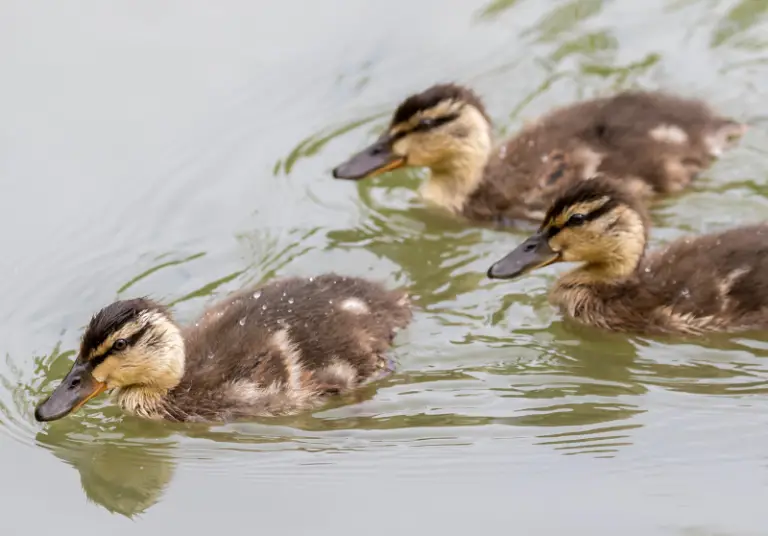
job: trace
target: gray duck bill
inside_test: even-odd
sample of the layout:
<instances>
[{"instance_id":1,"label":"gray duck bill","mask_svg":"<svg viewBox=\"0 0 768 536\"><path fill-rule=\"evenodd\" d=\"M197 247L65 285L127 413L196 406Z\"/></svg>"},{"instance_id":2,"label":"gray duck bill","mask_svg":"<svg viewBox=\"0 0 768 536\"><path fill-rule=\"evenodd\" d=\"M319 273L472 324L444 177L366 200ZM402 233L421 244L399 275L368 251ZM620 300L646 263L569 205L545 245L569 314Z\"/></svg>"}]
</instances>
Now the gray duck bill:
<instances>
[{"instance_id":1,"label":"gray duck bill","mask_svg":"<svg viewBox=\"0 0 768 536\"><path fill-rule=\"evenodd\" d=\"M396 169L405 165L406 159L392 152L389 136L383 136L373 144L354 155L346 161L333 169L333 176L338 179L357 180L370 177L392 170Z\"/></svg>"},{"instance_id":2,"label":"gray duck bill","mask_svg":"<svg viewBox=\"0 0 768 536\"><path fill-rule=\"evenodd\" d=\"M34 417L39 422L46 422L60 419L77 410L90 400L106 389L106 384L98 381L93 377L89 363L76 360L72 368L66 376L49 397L36 407Z\"/></svg>"},{"instance_id":3,"label":"gray duck bill","mask_svg":"<svg viewBox=\"0 0 768 536\"><path fill-rule=\"evenodd\" d=\"M550 248L546 235L542 232L538 232L524 241L511 252L491 266L487 272L487 277L493 279L512 279L558 261L561 255Z\"/></svg>"}]
</instances>

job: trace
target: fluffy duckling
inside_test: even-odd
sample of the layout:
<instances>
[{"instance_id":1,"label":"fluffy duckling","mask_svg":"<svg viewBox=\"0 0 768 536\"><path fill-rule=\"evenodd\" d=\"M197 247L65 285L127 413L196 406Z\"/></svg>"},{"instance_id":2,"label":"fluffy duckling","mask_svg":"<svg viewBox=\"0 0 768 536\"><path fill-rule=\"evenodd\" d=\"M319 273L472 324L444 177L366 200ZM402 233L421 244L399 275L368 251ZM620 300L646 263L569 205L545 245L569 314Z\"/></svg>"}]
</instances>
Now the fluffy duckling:
<instances>
[{"instance_id":1,"label":"fluffy duckling","mask_svg":"<svg viewBox=\"0 0 768 536\"><path fill-rule=\"evenodd\" d=\"M479 97L469 89L452 84L434 86L403 101L395 111L388 128L375 142L332 170L335 178L357 180L405 166L423 166L429 168L431 175L420 191L428 202L473 221L506 224L519 220L540 222L559 189L572 182L600 173L617 176L632 183L632 188L644 194L677 192L687 186L695 175L739 140L745 131L745 125L717 115L702 102L658 92L630 91L613 96L579 102L557 109L526 125L516 136L494 147L491 121Z\"/></svg>"},{"instance_id":2,"label":"fluffy duckling","mask_svg":"<svg viewBox=\"0 0 768 536\"><path fill-rule=\"evenodd\" d=\"M768 224L744 226L718 233L680 239L659 250L646 254L648 219L644 206L620 183L602 177L575 183L555 200L538 232L489 268L488 277L499 279L513 278L555 262L580 262L580 266L560 277L550 292L550 301L566 315L582 323L610 330L641 333L675 333L732 332L768 328Z\"/></svg>"},{"instance_id":3,"label":"fluffy duckling","mask_svg":"<svg viewBox=\"0 0 768 536\"><path fill-rule=\"evenodd\" d=\"M313 278L290 278L271 282L261 287L234 293L207 311L195 324L183 329L176 324L166 308L148 299L121 300L104 308L92 318L82 338L79 353L69 373L49 397L35 409L37 421L50 421L62 418L104 390L115 389L117 400L125 411L146 418L174 421L221 421L244 418L293 414L319 405L330 395L343 394L390 371L387 353L396 331L410 323L412 312L407 294L363 279L329 274Z\"/></svg>"}]
</instances>

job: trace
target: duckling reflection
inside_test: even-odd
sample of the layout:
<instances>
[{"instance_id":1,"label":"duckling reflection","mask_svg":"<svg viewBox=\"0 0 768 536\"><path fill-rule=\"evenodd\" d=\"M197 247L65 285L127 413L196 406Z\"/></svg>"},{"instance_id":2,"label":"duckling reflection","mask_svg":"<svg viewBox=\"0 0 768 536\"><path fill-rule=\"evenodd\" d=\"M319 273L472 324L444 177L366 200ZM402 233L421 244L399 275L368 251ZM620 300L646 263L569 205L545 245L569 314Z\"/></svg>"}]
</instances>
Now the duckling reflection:
<instances>
[{"instance_id":1,"label":"duckling reflection","mask_svg":"<svg viewBox=\"0 0 768 536\"><path fill-rule=\"evenodd\" d=\"M181 329L164 306L147 299L123 300L106 307L92 318L83 336L78 357L64 380L35 411L37 421L53 421L74 412L104 390L116 389L118 402L124 410L140 417L172 421L219 421L292 414L318 406L331 396L346 393L391 371L391 360L386 356L396 332L410 324L412 314L407 294L364 279L330 274L307 279L287 277L256 288L241 290L212 307L192 326Z\"/></svg>"},{"instance_id":2,"label":"duckling reflection","mask_svg":"<svg viewBox=\"0 0 768 536\"><path fill-rule=\"evenodd\" d=\"M176 463L171 455L176 445L173 441L147 445L138 443L124 444L102 441L78 442L66 441L55 446L51 445L51 450L56 457L70 464L79 472L82 489L89 500L100 505L111 512L132 518L145 512L160 501L175 473ZM38 437L43 444L46 439Z\"/></svg>"},{"instance_id":3,"label":"duckling reflection","mask_svg":"<svg viewBox=\"0 0 768 536\"><path fill-rule=\"evenodd\" d=\"M427 202L471 221L503 224L523 220L540 222L560 188L600 173L622 180L643 197L680 191L689 185L695 175L738 141L746 130L745 125L718 115L702 102L660 92L631 91L612 96L579 102L556 109L528 124L514 137L497 146L493 143L491 121L480 98L470 89L452 84L441 84L409 97L398 106L385 133L371 145L332 170L335 178L357 180L402 167L428 167L431 175L420 191Z\"/></svg>"},{"instance_id":4,"label":"duckling reflection","mask_svg":"<svg viewBox=\"0 0 768 536\"><path fill-rule=\"evenodd\" d=\"M550 301L568 317L582 323L610 330L643 333L671 333L692 334L762 330L768 328L768 224L749 225L703 236L682 238L659 250L646 254L649 220L645 207L620 183L604 178L593 178L573 185L562 193L551 206L539 231L488 270L488 277L500 279L513 278L556 262L581 262L580 266L560 278L550 292Z\"/></svg>"}]
</instances>

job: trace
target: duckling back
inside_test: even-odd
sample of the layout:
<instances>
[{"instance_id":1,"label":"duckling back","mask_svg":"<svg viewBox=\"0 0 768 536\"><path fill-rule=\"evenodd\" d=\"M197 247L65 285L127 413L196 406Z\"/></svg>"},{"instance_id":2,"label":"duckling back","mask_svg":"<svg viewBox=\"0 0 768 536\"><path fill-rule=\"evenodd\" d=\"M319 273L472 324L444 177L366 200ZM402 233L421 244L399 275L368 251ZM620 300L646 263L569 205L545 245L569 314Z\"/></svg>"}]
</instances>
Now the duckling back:
<instances>
[{"instance_id":1,"label":"duckling back","mask_svg":"<svg viewBox=\"0 0 768 536\"><path fill-rule=\"evenodd\" d=\"M684 98L666 93L632 91L596 101L594 112L576 137L576 143L584 144L601 156L599 171L620 176L630 174L644 179L658 194L681 191L703 170L739 140L746 130L746 126L734 120L718 115L703 101Z\"/></svg>"},{"instance_id":2,"label":"duckling back","mask_svg":"<svg viewBox=\"0 0 768 536\"><path fill-rule=\"evenodd\" d=\"M739 331L755 329L768 329L768 223L740 227L698 237L679 239L665 248L649 254L638 270L639 281L638 310L652 311L660 324L667 324L669 331Z\"/></svg>"},{"instance_id":3,"label":"duckling back","mask_svg":"<svg viewBox=\"0 0 768 536\"><path fill-rule=\"evenodd\" d=\"M660 92L631 91L613 96L583 101L556 109L527 124L517 135L497 148L486 166L484 182L467 201L463 213L470 219L489 220L500 217L540 220L546 208L564 187L599 173L624 182L643 197L682 190L717 157L734 145L746 131L745 125L719 115L703 102Z\"/></svg>"},{"instance_id":4,"label":"duckling back","mask_svg":"<svg viewBox=\"0 0 768 536\"><path fill-rule=\"evenodd\" d=\"M317 405L329 395L347 392L387 371L388 365L386 354L397 331L409 323L412 315L407 295L363 279L330 274L312 278L287 278L232 295L206 312L186 333L187 365L182 383L169 394L168 415L177 420L218 420L240 417L291 414Z\"/></svg>"}]
</instances>

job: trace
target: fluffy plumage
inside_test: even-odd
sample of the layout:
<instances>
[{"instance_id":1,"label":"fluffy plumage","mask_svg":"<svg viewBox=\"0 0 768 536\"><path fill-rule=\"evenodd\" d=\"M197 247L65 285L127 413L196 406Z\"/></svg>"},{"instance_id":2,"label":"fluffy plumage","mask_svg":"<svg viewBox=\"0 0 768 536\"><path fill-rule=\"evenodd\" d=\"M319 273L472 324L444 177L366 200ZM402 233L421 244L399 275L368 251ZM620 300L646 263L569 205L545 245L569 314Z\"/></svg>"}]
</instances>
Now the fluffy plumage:
<instances>
[{"instance_id":1,"label":"fluffy plumage","mask_svg":"<svg viewBox=\"0 0 768 536\"><path fill-rule=\"evenodd\" d=\"M330 274L312 278L287 278L232 294L206 311L194 324L180 329L163 306L146 299L126 300L109 305L93 317L82 339L81 349L72 371L52 395L53 400L59 390L76 390L87 384L116 389L118 402L128 411L144 417L181 421L214 421L291 414L318 406L330 396L348 392L390 371L387 355L395 333L409 323L412 315L407 294L360 278ZM40 421L61 417L59 403L44 402L38 409ZM80 405L89 398L84 395L78 399Z\"/></svg>"},{"instance_id":2,"label":"fluffy plumage","mask_svg":"<svg viewBox=\"0 0 768 536\"><path fill-rule=\"evenodd\" d=\"M643 333L674 333L733 332L768 328L768 223L744 226L703 236L682 238L656 251L645 253L648 220L642 206L616 182L608 179L592 179L572 186L556 199L539 231L489 270L489 276L497 278L515 277L544 265L559 261L580 262L581 266L562 276L550 291L550 301L568 316L582 323L610 330Z\"/></svg>"},{"instance_id":3,"label":"fluffy plumage","mask_svg":"<svg viewBox=\"0 0 768 536\"><path fill-rule=\"evenodd\" d=\"M430 177L420 192L428 202L472 221L507 225L518 220L541 221L547 208L562 189L573 183L598 174L625 182L635 195L646 200L655 195L681 191L704 169L740 139L746 129L745 125L717 114L703 102L661 92L627 91L613 96L582 101L558 108L529 123L511 139L494 146L489 118L480 98L472 90L453 84L440 84L408 97L396 109L388 129L379 140L334 169L334 177L357 180L403 166L423 166L430 169Z\"/></svg>"}]
</instances>

